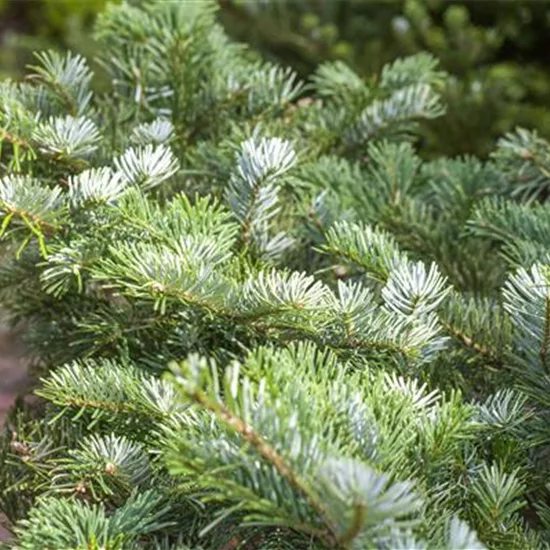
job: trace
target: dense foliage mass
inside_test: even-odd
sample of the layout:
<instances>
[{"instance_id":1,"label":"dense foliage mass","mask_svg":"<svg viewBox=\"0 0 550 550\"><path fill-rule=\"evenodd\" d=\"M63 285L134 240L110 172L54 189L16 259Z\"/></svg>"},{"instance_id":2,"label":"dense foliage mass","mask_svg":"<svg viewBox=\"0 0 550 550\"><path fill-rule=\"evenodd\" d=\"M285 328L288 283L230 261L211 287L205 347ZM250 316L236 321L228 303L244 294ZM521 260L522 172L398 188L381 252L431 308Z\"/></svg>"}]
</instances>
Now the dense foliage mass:
<instances>
[{"instance_id":1,"label":"dense foliage mass","mask_svg":"<svg viewBox=\"0 0 550 550\"><path fill-rule=\"evenodd\" d=\"M95 28L101 56L98 70L108 73L112 86L106 94L92 93L93 73L82 56L42 52L25 82L4 81L0 94L1 154L0 207L4 257L0 271L0 304L26 329L27 343L41 377L38 402L20 404L13 412L0 449L0 508L15 531L12 549L182 549L545 548L550 545L550 497L547 485L550 426L550 260L546 247L550 232L547 198L550 184L550 145L533 132L519 130L503 138L487 163L468 157L421 161L413 145L420 124L445 112L440 93L448 77L429 54L421 54L386 65L377 79L365 81L340 61L321 65L310 82L230 41L216 22L216 3L159 3L111 5L100 17Z\"/></svg>"}]
</instances>

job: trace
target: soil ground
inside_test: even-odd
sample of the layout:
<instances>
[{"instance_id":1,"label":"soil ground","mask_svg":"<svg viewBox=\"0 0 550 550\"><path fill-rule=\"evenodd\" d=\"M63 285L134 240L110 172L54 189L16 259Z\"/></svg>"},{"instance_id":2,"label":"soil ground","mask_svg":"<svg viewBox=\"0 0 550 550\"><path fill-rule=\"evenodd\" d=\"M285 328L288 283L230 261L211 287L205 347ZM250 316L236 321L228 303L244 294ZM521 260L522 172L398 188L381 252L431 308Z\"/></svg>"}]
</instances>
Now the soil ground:
<instances>
[{"instance_id":1,"label":"soil ground","mask_svg":"<svg viewBox=\"0 0 550 550\"><path fill-rule=\"evenodd\" d=\"M7 412L18 394L25 390L26 382L26 370L21 359L22 355L22 348L16 335L7 330L0 320L0 430L3 425ZM0 513L0 541L6 540L9 536L8 531L2 527L2 517Z\"/></svg>"}]
</instances>

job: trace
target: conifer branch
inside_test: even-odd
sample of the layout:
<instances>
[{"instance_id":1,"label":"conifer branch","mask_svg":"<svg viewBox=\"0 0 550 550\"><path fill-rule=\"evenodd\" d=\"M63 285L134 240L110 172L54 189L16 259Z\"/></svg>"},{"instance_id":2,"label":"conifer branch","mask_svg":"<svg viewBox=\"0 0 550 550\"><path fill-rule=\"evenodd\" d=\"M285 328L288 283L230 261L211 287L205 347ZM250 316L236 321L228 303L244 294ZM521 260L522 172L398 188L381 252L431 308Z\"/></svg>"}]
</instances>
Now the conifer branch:
<instances>
[{"instance_id":1,"label":"conifer branch","mask_svg":"<svg viewBox=\"0 0 550 550\"><path fill-rule=\"evenodd\" d=\"M207 399L201 392L188 392L188 397L198 405L214 414L229 427L239 433L245 441L252 445L261 457L272 465L280 475L296 488L299 492L324 521L326 528L321 530L307 526L301 526L308 534L313 535L322 540L329 547L337 548L338 540L331 530L326 511L318 499L300 479L277 451L265 441L261 435L255 432L253 428L245 423L242 419L235 415L223 404Z\"/></svg>"},{"instance_id":2,"label":"conifer branch","mask_svg":"<svg viewBox=\"0 0 550 550\"><path fill-rule=\"evenodd\" d=\"M82 55L40 53L30 83L0 84L0 137L5 175L0 182L0 231L5 259L0 266L0 307L25 328L25 343L42 368L37 409L19 406L9 418L10 434L0 440L0 510L16 524L12 548L131 548L137 550L261 548L500 548L503 543L540 548L550 524L540 480L548 478L550 387L546 366L550 344L550 214L544 199L550 188L550 143L523 129L501 139L490 162L469 157L428 160L412 145L425 121L444 113L442 90L447 78L429 54L396 60L368 81L342 62L324 62L306 85L291 68L264 61L231 40L216 19L217 1L111 3L96 21L95 36L111 92L97 97L94 76ZM249 13L226 0L221 7L250 22ZM165 368L187 357L180 372L163 379ZM282 37L295 49L303 49L296 37Z\"/></svg>"}]
</instances>

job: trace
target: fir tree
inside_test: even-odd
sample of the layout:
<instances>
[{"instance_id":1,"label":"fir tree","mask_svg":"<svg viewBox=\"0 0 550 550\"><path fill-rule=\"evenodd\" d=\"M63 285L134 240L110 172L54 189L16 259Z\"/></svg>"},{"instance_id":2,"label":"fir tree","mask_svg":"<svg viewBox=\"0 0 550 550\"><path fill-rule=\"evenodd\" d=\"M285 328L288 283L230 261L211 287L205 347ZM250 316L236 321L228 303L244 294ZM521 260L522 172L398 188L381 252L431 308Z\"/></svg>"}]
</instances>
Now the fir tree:
<instances>
[{"instance_id":1,"label":"fir tree","mask_svg":"<svg viewBox=\"0 0 550 550\"><path fill-rule=\"evenodd\" d=\"M0 203L4 257L0 273L0 301L15 323L24 323L28 348L42 376L34 405L21 403L12 413L1 447L0 506L16 536L7 549L147 549L544 548L549 546L548 444L550 312L546 201L550 170L550 145L533 133L520 131L503 138L489 163L468 157L425 162L413 148L418 125L445 112L439 92L447 77L428 54L394 61L373 81L364 81L341 62L321 65L311 82L303 82L290 70L261 60L252 51L230 41L216 21L216 3L208 1L111 5L97 21L98 68L112 79L109 90L95 90L93 69L80 55L42 52L24 82L3 82L0 99L2 133Z\"/></svg>"}]
</instances>

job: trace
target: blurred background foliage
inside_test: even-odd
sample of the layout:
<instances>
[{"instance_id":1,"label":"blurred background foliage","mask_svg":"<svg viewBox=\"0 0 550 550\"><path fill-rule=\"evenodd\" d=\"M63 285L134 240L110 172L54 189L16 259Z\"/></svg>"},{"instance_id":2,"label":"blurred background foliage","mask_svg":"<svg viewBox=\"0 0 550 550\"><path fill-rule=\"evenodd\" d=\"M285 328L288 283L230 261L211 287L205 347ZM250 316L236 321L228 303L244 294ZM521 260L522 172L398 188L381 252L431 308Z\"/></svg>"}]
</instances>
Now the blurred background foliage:
<instances>
[{"instance_id":1,"label":"blurred background foliage","mask_svg":"<svg viewBox=\"0 0 550 550\"><path fill-rule=\"evenodd\" d=\"M107 2L107 0L0 0L0 76L17 76L25 72L25 65L33 61L32 52L49 47L70 48L88 55L93 54L93 43L88 33L95 16Z\"/></svg>"},{"instance_id":2,"label":"blurred background foliage","mask_svg":"<svg viewBox=\"0 0 550 550\"><path fill-rule=\"evenodd\" d=\"M445 93L448 106L447 115L433 122L426 128L422 148L425 155L475 153L484 157L492 147L496 138L516 126L534 128L550 140L550 0L472 0L468 2L443 0L220 0L222 21L232 36L258 47L266 56L292 66L304 77L309 76L322 61L340 59L346 61L362 76L370 79L387 61L423 50L430 51L440 59L442 67L454 76ZM93 54L93 47L86 30L106 0L0 0L0 71L14 75L29 61L31 50L50 45L69 47L88 55Z\"/></svg>"},{"instance_id":3,"label":"blurred background foliage","mask_svg":"<svg viewBox=\"0 0 550 550\"><path fill-rule=\"evenodd\" d=\"M518 125L537 129L546 137L550 137L550 2L542 0L473 0L469 1L427 0L378 1L370 0L272 0L256 2L234 0L223 2L226 24L238 38L252 42L263 50L293 65L303 74L311 72L318 63L328 59L343 59L365 77L377 72L383 64L397 57L427 50L438 56L443 68L455 76L446 91L448 111L446 116L433 122L426 132L424 147L427 152L449 154L472 153L486 155L498 136Z\"/></svg>"}]
</instances>

